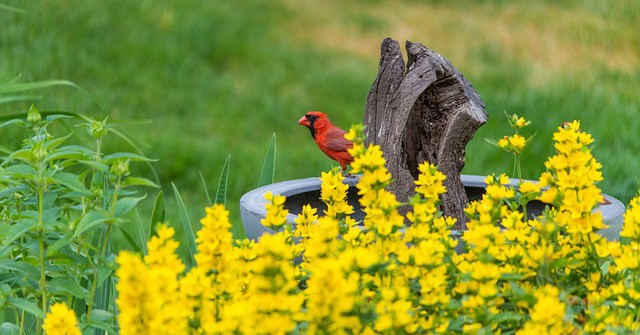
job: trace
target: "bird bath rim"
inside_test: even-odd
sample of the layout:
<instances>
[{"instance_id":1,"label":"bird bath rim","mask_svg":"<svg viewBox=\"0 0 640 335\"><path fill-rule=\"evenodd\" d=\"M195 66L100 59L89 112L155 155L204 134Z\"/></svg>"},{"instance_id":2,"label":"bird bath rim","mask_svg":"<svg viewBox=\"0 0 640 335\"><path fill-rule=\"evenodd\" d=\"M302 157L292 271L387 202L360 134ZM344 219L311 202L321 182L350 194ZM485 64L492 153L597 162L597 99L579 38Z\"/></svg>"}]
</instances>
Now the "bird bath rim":
<instances>
[{"instance_id":1,"label":"bird bath rim","mask_svg":"<svg viewBox=\"0 0 640 335\"><path fill-rule=\"evenodd\" d=\"M266 192L270 192L288 197L284 207L292 206L291 198L308 193L320 192L321 186L321 179L316 177L289 180L268 185L252 190L243 195L240 200L241 216L247 238L257 240L264 232L274 232L260 223L261 219L266 216L265 206L267 202L263 196ZM603 220L609 227L598 232L609 240L613 241L618 240L623 221L623 216L625 209L624 203L613 197L603 193L604 198L610 203L600 205L594 210L602 212ZM467 193L471 199L470 192L482 192L487 186L484 180L486 176L462 174L461 179ZM344 179L344 183L348 184L351 188L356 186L359 177L351 176ZM297 214L290 211L286 219L293 224ZM520 181L511 178L508 185L516 187ZM453 236L460 236L463 232L455 230L451 232ZM312 199L320 204L320 199ZM357 197L357 195L350 194L350 197ZM294 206L301 207L299 203Z\"/></svg>"}]
</instances>

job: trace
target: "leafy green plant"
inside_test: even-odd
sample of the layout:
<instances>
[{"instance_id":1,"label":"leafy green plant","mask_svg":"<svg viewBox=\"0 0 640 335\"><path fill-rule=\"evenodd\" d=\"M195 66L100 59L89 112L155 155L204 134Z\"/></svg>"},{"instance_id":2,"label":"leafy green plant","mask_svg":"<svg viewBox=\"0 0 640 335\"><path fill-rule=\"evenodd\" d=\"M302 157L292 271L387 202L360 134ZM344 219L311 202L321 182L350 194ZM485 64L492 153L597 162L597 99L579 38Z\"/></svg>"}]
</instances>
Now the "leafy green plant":
<instances>
[{"instance_id":1,"label":"leafy green plant","mask_svg":"<svg viewBox=\"0 0 640 335\"><path fill-rule=\"evenodd\" d=\"M80 318L82 328L90 327L114 332L114 252L112 242L114 231L120 232L130 249L139 251L143 246L148 236L133 237L142 233L132 226L136 223L130 219L134 209L146 196L140 194L140 188L159 188L156 183L146 178L131 175L129 165L133 162L148 162L152 160L138 153L124 152L106 153L103 148L105 139L111 134L122 135L104 120L98 120L74 113L39 112L33 105L26 116L6 116L0 127L21 127L29 133L18 150L3 149L5 155L0 166L0 237L2 241L0 248L0 278L2 297L0 301L4 321L15 325L15 333L41 332L43 318L52 303L63 302L72 307ZM94 142L87 146L75 143L72 131L59 136L52 129L53 123L74 122L77 127L87 132ZM163 216L155 212L154 219L159 219ZM3 92L9 91L5 85Z\"/></svg>"}]
</instances>

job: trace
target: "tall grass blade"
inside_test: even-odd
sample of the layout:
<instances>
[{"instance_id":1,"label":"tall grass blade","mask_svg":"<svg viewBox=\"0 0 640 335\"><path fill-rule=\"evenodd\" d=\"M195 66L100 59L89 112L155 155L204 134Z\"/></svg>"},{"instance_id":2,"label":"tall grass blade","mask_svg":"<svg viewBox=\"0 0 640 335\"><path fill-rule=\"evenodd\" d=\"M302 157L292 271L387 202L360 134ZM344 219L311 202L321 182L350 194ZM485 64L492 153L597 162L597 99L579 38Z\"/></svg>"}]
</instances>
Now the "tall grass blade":
<instances>
[{"instance_id":1,"label":"tall grass blade","mask_svg":"<svg viewBox=\"0 0 640 335\"><path fill-rule=\"evenodd\" d=\"M26 14L26 11L22 9L15 7L10 6L5 4L0 4L0 9L9 11L21 14Z\"/></svg>"},{"instance_id":2,"label":"tall grass blade","mask_svg":"<svg viewBox=\"0 0 640 335\"><path fill-rule=\"evenodd\" d=\"M145 241L149 241L150 235L154 234L156 229L156 225L165 221L165 214L166 214L164 197L162 190L158 192L155 200L151 215L151 219L149 227L149 231L147 235L145 235Z\"/></svg>"},{"instance_id":3,"label":"tall grass blade","mask_svg":"<svg viewBox=\"0 0 640 335\"><path fill-rule=\"evenodd\" d=\"M276 135L277 134L273 133L267 152L263 165L260 177L258 184L258 187L264 186L273 183L275 175L275 170L276 148Z\"/></svg>"},{"instance_id":4,"label":"tall grass blade","mask_svg":"<svg viewBox=\"0 0 640 335\"><path fill-rule=\"evenodd\" d=\"M217 188L216 192L215 203L222 204L226 206L227 194L228 178L230 163L230 159L231 155L228 155L223 166L221 173L219 177Z\"/></svg>"},{"instance_id":5,"label":"tall grass blade","mask_svg":"<svg viewBox=\"0 0 640 335\"><path fill-rule=\"evenodd\" d=\"M20 101L29 101L40 100L44 97L41 95L16 95L14 96L0 97L0 104L1 104Z\"/></svg>"},{"instance_id":6,"label":"tall grass blade","mask_svg":"<svg viewBox=\"0 0 640 335\"><path fill-rule=\"evenodd\" d=\"M98 102L90 93L80 86L70 81L66 80L44 80L46 81L41 81L25 83L17 83L13 82L0 84L0 95L7 94L13 94L27 91L60 86L64 86L71 87L79 91L84 95L88 97L92 102L102 110L105 110Z\"/></svg>"},{"instance_id":7,"label":"tall grass blade","mask_svg":"<svg viewBox=\"0 0 640 335\"><path fill-rule=\"evenodd\" d=\"M137 220L136 224L138 241L140 245L142 254L147 254L147 250L146 245L147 240L145 231L143 221L138 209L135 209L135 216Z\"/></svg>"},{"instance_id":8,"label":"tall grass blade","mask_svg":"<svg viewBox=\"0 0 640 335\"><path fill-rule=\"evenodd\" d=\"M194 256L197 250L196 251L195 235L190 221L188 215L188 213L181 196L177 188L173 182L172 186L178 207L178 209L181 219L182 225L185 235L186 243L189 251L189 255L190 267L195 266L195 260Z\"/></svg>"},{"instance_id":9,"label":"tall grass blade","mask_svg":"<svg viewBox=\"0 0 640 335\"><path fill-rule=\"evenodd\" d=\"M212 203L210 195L205 178L204 177L201 170L198 170L201 181L207 200L207 204L209 205L213 204Z\"/></svg>"},{"instance_id":10,"label":"tall grass blade","mask_svg":"<svg viewBox=\"0 0 640 335\"><path fill-rule=\"evenodd\" d=\"M95 307L100 310L108 310L110 305L115 305L115 300L111 292L116 290L113 286L112 276L105 281L101 287L100 291L96 298L97 300ZM106 332L102 329L95 329L95 335L102 335Z\"/></svg>"},{"instance_id":11,"label":"tall grass blade","mask_svg":"<svg viewBox=\"0 0 640 335\"><path fill-rule=\"evenodd\" d=\"M46 80L44 81L33 82L25 83L12 83L0 85L0 94L21 92L38 89L51 87L58 86L68 86L73 87L89 95L84 89L74 83L70 81L64 80Z\"/></svg>"}]
</instances>

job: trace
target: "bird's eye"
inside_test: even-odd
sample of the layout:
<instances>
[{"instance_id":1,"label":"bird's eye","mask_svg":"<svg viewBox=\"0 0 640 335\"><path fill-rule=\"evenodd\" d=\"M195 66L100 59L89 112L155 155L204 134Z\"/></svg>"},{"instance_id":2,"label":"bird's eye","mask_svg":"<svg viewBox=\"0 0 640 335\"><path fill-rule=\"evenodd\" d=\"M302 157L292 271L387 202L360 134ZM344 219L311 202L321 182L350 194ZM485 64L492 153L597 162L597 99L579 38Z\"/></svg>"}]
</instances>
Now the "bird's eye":
<instances>
[{"instance_id":1,"label":"bird's eye","mask_svg":"<svg viewBox=\"0 0 640 335\"><path fill-rule=\"evenodd\" d=\"M306 118L311 122L315 121L317 118L317 116L313 115L307 115Z\"/></svg>"}]
</instances>

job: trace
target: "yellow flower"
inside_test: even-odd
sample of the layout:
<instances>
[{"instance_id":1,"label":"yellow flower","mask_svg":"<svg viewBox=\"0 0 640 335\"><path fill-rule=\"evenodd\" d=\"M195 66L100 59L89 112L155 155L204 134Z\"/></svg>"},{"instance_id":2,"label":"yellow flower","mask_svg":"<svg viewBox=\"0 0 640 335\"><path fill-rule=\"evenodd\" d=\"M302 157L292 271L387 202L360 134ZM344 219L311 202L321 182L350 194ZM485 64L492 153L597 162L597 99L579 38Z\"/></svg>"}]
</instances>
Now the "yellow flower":
<instances>
[{"instance_id":1,"label":"yellow flower","mask_svg":"<svg viewBox=\"0 0 640 335\"><path fill-rule=\"evenodd\" d=\"M446 178L444 174L438 171L436 166L427 162L422 162L418 168L420 174L418 178L414 183L416 184L416 192L427 198L434 198L435 201L442 194L446 192L446 188L444 187L443 182Z\"/></svg>"},{"instance_id":2,"label":"yellow flower","mask_svg":"<svg viewBox=\"0 0 640 335\"><path fill-rule=\"evenodd\" d=\"M518 134L513 134L509 139L509 143L513 148L514 151L521 152L524 148L526 144L526 141L524 137Z\"/></svg>"},{"instance_id":3,"label":"yellow flower","mask_svg":"<svg viewBox=\"0 0 640 335\"><path fill-rule=\"evenodd\" d=\"M627 210L624 215L624 223L620 235L622 237L624 237L640 242L640 196L635 196L630 202L630 206Z\"/></svg>"},{"instance_id":4,"label":"yellow flower","mask_svg":"<svg viewBox=\"0 0 640 335\"><path fill-rule=\"evenodd\" d=\"M178 275L184 271L184 266L175 253L178 243L172 239L174 233L173 229L159 224L157 234L147 243L148 253L144 258L144 262L136 255L122 251L116 259L119 268L115 273L119 280L116 288L119 293L116 303L120 311L118 318L122 334L185 334L188 323L188 311L184 309L179 288Z\"/></svg>"},{"instance_id":5,"label":"yellow flower","mask_svg":"<svg viewBox=\"0 0 640 335\"><path fill-rule=\"evenodd\" d=\"M500 148L504 149L509 152L517 155L521 153L524 149L526 145L527 141L524 137L518 134L515 134L511 136L504 136L502 139L498 140L497 144Z\"/></svg>"},{"instance_id":6,"label":"yellow flower","mask_svg":"<svg viewBox=\"0 0 640 335\"><path fill-rule=\"evenodd\" d=\"M325 333L330 334L345 333L352 329L357 329L361 327L360 319L355 315L358 289L358 282L345 277L338 264L338 259L323 259L313 264L312 270L313 274L307 282L307 289L304 291L308 298L306 305L307 310L305 318L309 323L309 333Z\"/></svg>"},{"instance_id":7,"label":"yellow flower","mask_svg":"<svg viewBox=\"0 0 640 335\"><path fill-rule=\"evenodd\" d=\"M264 197L268 202L266 205L267 212L265 218L261 219L261 224L269 228L277 231L281 229L287 222L287 216L289 211L283 207L286 199L283 195L275 195L270 192L265 193Z\"/></svg>"},{"instance_id":8,"label":"yellow flower","mask_svg":"<svg viewBox=\"0 0 640 335\"><path fill-rule=\"evenodd\" d=\"M518 119L517 115L513 114L513 119L515 119L514 124L516 129L520 129L530 124L530 121L525 120L524 117L519 117Z\"/></svg>"},{"instance_id":9,"label":"yellow flower","mask_svg":"<svg viewBox=\"0 0 640 335\"><path fill-rule=\"evenodd\" d=\"M320 199L327 205L327 209L324 214L335 219L341 219L354 212L353 207L347 203L347 191L350 187L348 185L343 183L344 177L337 167L327 173L323 172L321 176L322 183L321 190L321 195Z\"/></svg>"},{"instance_id":10,"label":"yellow flower","mask_svg":"<svg viewBox=\"0 0 640 335\"><path fill-rule=\"evenodd\" d=\"M543 334L568 334L572 328L569 322L565 322L564 317L565 316L566 304L562 302L558 299L559 293L559 289L551 285L547 285L534 292L536 303L533 308L529 313L531 320L525 324L525 326L520 333L527 334L531 329L535 329Z\"/></svg>"},{"instance_id":11,"label":"yellow flower","mask_svg":"<svg viewBox=\"0 0 640 335\"><path fill-rule=\"evenodd\" d=\"M519 185L519 189L521 193L536 193L534 194L540 193L540 187L536 184L532 182L526 181Z\"/></svg>"},{"instance_id":12,"label":"yellow flower","mask_svg":"<svg viewBox=\"0 0 640 335\"><path fill-rule=\"evenodd\" d=\"M202 227L197 233L197 253L194 257L199 267L208 271L219 271L222 267L226 265L225 258L230 256L233 250L232 242L231 225L229 221L229 214L222 204L214 204L213 206L205 208L206 216L201 221Z\"/></svg>"},{"instance_id":13,"label":"yellow flower","mask_svg":"<svg viewBox=\"0 0 640 335\"><path fill-rule=\"evenodd\" d=\"M305 239L309 238L311 235L311 230L310 225L314 224L318 219L317 213L317 209L312 207L308 205L304 205L301 211L294 221L296 225L294 235L295 237L299 237Z\"/></svg>"},{"instance_id":14,"label":"yellow flower","mask_svg":"<svg viewBox=\"0 0 640 335\"><path fill-rule=\"evenodd\" d=\"M144 306L150 295L147 289L149 288L147 269L142 260L137 255L124 251L117 256L116 261L119 267L115 274L118 279L116 287L118 294L116 301L119 310L118 317L118 321L120 328L120 333L124 335L131 334L144 334L148 333L148 326L145 321L147 317Z\"/></svg>"},{"instance_id":15,"label":"yellow flower","mask_svg":"<svg viewBox=\"0 0 640 335\"><path fill-rule=\"evenodd\" d=\"M50 306L50 310L47 314L44 320L43 327L45 334L50 335L81 335L77 320L74 311L69 308L65 303L56 303Z\"/></svg>"}]
</instances>

